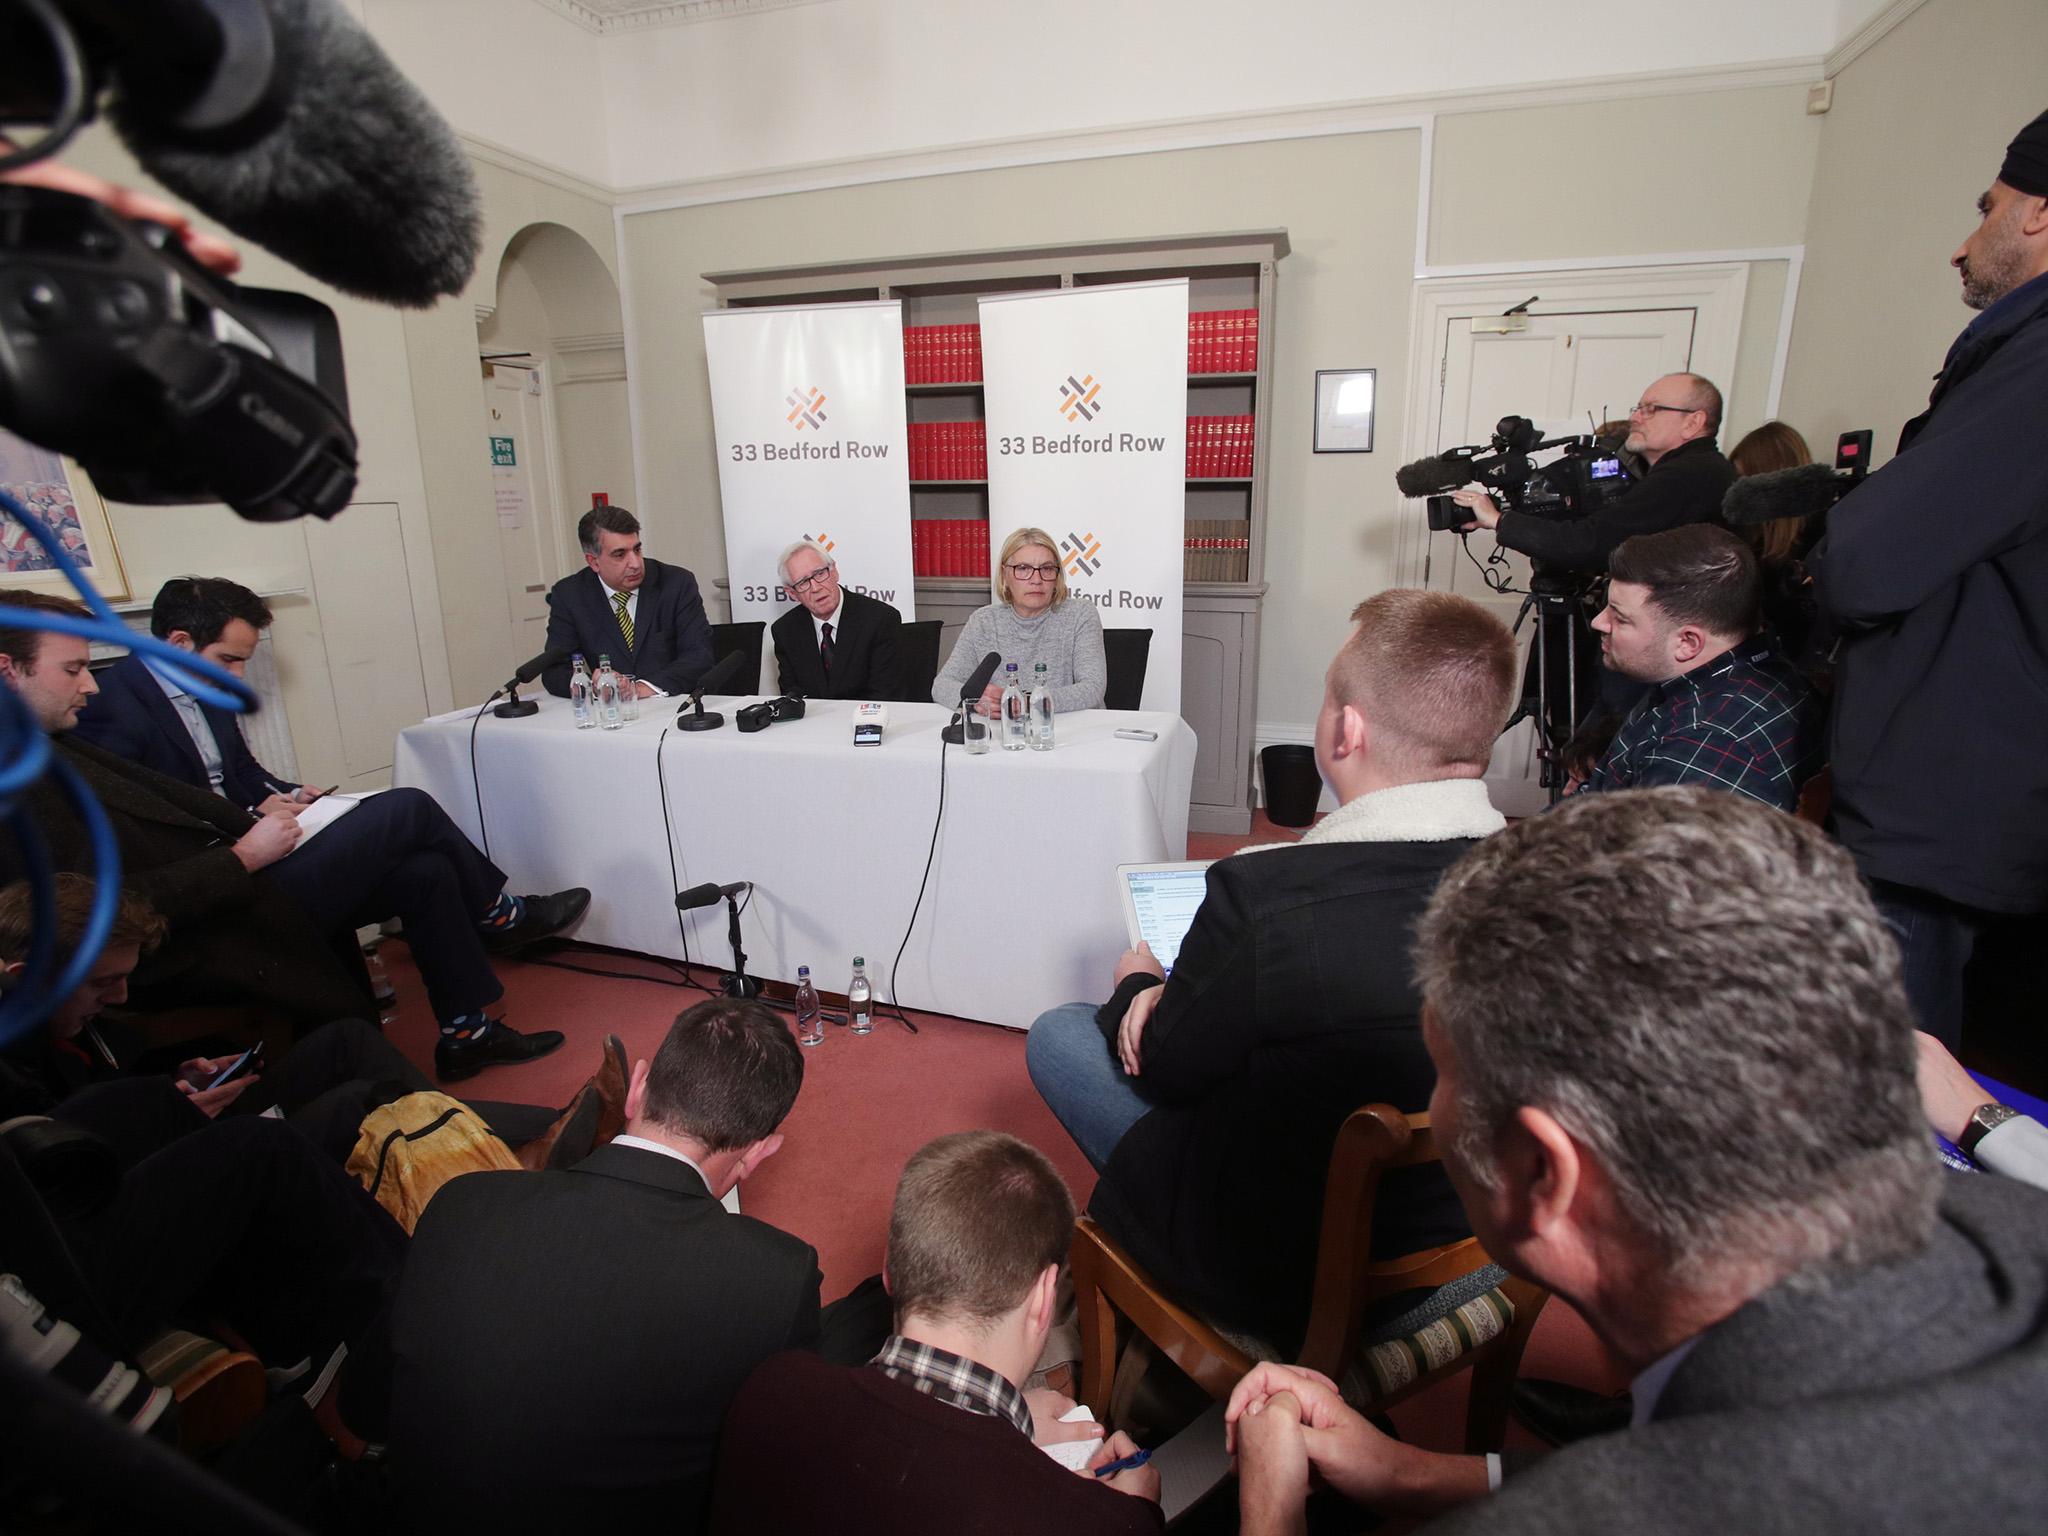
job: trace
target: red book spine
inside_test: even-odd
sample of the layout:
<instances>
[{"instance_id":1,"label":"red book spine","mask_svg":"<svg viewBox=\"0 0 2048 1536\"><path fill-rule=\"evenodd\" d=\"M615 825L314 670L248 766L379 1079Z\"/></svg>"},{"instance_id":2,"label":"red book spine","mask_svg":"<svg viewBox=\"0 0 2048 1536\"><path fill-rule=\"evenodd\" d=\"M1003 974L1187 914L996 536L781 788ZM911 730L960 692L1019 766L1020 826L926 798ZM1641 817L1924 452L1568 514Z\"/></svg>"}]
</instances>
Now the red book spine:
<instances>
[{"instance_id":1,"label":"red book spine","mask_svg":"<svg viewBox=\"0 0 2048 1536\"><path fill-rule=\"evenodd\" d=\"M916 375L915 342L915 328L905 327L902 332L904 355L904 370L906 384L914 384L918 382Z\"/></svg>"},{"instance_id":2,"label":"red book spine","mask_svg":"<svg viewBox=\"0 0 2048 1536\"><path fill-rule=\"evenodd\" d=\"M983 519L970 525L974 532L974 546L975 554L973 568L969 571L970 575L986 577L990 571L990 544L988 523Z\"/></svg>"},{"instance_id":3,"label":"red book spine","mask_svg":"<svg viewBox=\"0 0 2048 1536\"><path fill-rule=\"evenodd\" d=\"M1254 309L1248 312L1246 334L1246 350L1244 366L1246 371L1254 371L1257 367L1260 317L1258 310Z\"/></svg>"},{"instance_id":4,"label":"red book spine","mask_svg":"<svg viewBox=\"0 0 2048 1536\"><path fill-rule=\"evenodd\" d=\"M1210 478L1219 477L1222 472L1222 431L1224 424L1222 418L1210 418L1205 421L1205 437L1203 467L1203 476Z\"/></svg>"},{"instance_id":5,"label":"red book spine","mask_svg":"<svg viewBox=\"0 0 2048 1536\"><path fill-rule=\"evenodd\" d=\"M953 524L954 538L954 550L949 573L956 577L968 575L971 561L970 544L971 529L967 521L955 519Z\"/></svg>"},{"instance_id":6,"label":"red book spine","mask_svg":"<svg viewBox=\"0 0 2048 1536\"><path fill-rule=\"evenodd\" d=\"M1213 371L1214 312L1203 312L1197 318L1195 372L1206 374Z\"/></svg>"},{"instance_id":7,"label":"red book spine","mask_svg":"<svg viewBox=\"0 0 2048 1536\"><path fill-rule=\"evenodd\" d=\"M966 325L954 325L949 327L949 368L947 376L949 382L963 382L968 376L966 357Z\"/></svg>"},{"instance_id":8,"label":"red book spine","mask_svg":"<svg viewBox=\"0 0 2048 1536\"><path fill-rule=\"evenodd\" d=\"M1189 315L1186 360L1186 372L1192 374L1196 372L1196 328L1199 316L1192 313Z\"/></svg>"},{"instance_id":9,"label":"red book spine","mask_svg":"<svg viewBox=\"0 0 2048 1536\"><path fill-rule=\"evenodd\" d=\"M951 421L945 425L944 479L957 480L962 479L960 460L961 423Z\"/></svg>"},{"instance_id":10,"label":"red book spine","mask_svg":"<svg viewBox=\"0 0 2048 1536\"><path fill-rule=\"evenodd\" d=\"M982 352L981 327L977 324L968 327L969 341L969 376L972 381L979 382L984 378L984 362Z\"/></svg>"},{"instance_id":11,"label":"red book spine","mask_svg":"<svg viewBox=\"0 0 2048 1536\"><path fill-rule=\"evenodd\" d=\"M976 422L969 425L973 445L970 466L970 478L987 481L986 431L984 422Z\"/></svg>"}]
</instances>

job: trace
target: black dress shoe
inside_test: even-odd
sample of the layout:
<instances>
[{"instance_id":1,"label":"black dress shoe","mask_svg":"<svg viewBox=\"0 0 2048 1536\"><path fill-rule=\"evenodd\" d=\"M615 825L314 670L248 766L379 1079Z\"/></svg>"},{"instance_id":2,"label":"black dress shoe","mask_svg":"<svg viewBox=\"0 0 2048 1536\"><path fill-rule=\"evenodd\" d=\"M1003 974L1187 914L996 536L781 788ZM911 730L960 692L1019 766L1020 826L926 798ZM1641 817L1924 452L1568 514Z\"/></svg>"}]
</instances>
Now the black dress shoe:
<instances>
[{"instance_id":1,"label":"black dress shoe","mask_svg":"<svg viewBox=\"0 0 2048 1536\"><path fill-rule=\"evenodd\" d=\"M548 1054L563 1043L564 1035L556 1030L520 1032L497 1020L480 1033L473 1033L466 1038L440 1037L435 1046L435 1070L437 1079L449 1083L463 1081L491 1065L524 1063Z\"/></svg>"},{"instance_id":2,"label":"black dress shoe","mask_svg":"<svg viewBox=\"0 0 2048 1536\"><path fill-rule=\"evenodd\" d=\"M1569 1384L1537 1378L1524 1378L1514 1383L1510 1397L1512 1414L1530 1431L1553 1446L1562 1446L1603 1434L1617 1432L1630 1426L1634 1404L1630 1392L1609 1395Z\"/></svg>"},{"instance_id":3,"label":"black dress shoe","mask_svg":"<svg viewBox=\"0 0 2048 1536\"><path fill-rule=\"evenodd\" d=\"M591 900L591 891L578 887L547 895L524 896L525 916L519 923L501 928L494 927L483 930L485 947L495 953L507 952L559 935L582 918Z\"/></svg>"}]
</instances>

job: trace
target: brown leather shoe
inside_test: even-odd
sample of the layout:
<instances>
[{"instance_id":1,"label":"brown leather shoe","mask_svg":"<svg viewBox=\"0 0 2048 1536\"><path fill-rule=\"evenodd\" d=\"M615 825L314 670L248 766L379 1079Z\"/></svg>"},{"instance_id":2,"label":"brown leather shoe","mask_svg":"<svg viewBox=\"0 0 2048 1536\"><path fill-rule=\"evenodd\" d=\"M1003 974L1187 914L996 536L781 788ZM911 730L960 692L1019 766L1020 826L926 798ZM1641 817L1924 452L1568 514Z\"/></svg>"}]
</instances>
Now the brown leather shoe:
<instances>
[{"instance_id":1,"label":"brown leather shoe","mask_svg":"<svg viewBox=\"0 0 2048 1536\"><path fill-rule=\"evenodd\" d=\"M522 1167L532 1171L570 1166L617 1135L625 1123L624 1103L627 1085L626 1052L618 1036L606 1036L599 1067L562 1112L540 1135L522 1145L514 1154Z\"/></svg>"}]
</instances>

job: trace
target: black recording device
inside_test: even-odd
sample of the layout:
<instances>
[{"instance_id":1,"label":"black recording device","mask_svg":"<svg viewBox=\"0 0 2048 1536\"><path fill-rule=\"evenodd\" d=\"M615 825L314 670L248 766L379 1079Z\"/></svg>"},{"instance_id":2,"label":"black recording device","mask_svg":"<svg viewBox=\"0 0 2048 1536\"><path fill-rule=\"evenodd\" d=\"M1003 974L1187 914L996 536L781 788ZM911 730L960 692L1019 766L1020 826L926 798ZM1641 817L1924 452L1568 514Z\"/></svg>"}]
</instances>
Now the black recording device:
<instances>
[{"instance_id":1,"label":"black recording device","mask_svg":"<svg viewBox=\"0 0 2048 1536\"><path fill-rule=\"evenodd\" d=\"M1557 520L1577 519L1602 510L1635 483L1627 462L1614 441L1583 434L1545 440L1531 419L1511 415L1500 420L1488 444L1460 447L1401 467L1396 473L1397 486L1405 496L1425 498L1428 526L1433 531L1456 531L1474 522L1472 512L1454 502L1448 493L1474 481L1485 486L1511 509ZM1561 449L1556 457L1540 465L1532 463L1534 454Z\"/></svg>"},{"instance_id":2,"label":"black recording device","mask_svg":"<svg viewBox=\"0 0 2048 1536\"><path fill-rule=\"evenodd\" d=\"M340 289L379 301L424 306L463 289L474 267L481 223L473 177L454 133L336 0L43 0L0 7L0 123L49 125L42 139L6 157L13 164L54 153L105 99L114 128L155 179L225 225ZM97 201L42 188L0 187L0 427L78 459L109 498L148 505L223 500L252 521L335 516L353 497L357 462L337 324L330 308L302 295L239 286L199 268L169 229L122 219Z\"/></svg>"},{"instance_id":3,"label":"black recording device","mask_svg":"<svg viewBox=\"0 0 2048 1536\"><path fill-rule=\"evenodd\" d=\"M735 722L739 731L743 733L759 732L775 722L804 718L806 704L802 698L791 695L783 695L746 706L735 712Z\"/></svg>"}]
</instances>

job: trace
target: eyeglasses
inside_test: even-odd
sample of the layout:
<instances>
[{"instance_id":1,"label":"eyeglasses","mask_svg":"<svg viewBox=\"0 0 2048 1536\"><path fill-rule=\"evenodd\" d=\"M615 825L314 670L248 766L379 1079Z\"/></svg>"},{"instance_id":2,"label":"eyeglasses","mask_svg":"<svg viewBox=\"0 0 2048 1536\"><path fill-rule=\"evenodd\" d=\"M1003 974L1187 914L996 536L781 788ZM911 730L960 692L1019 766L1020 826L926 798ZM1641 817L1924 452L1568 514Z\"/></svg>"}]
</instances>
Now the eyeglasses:
<instances>
[{"instance_id":1,"label":"eyeglasses","mask_svg":"<svg viewBox=\"0 0 2048 1536\"><path fill-rule=\"evenodd\" d=\"M835 568L828 564L819 568L808 575L788 583L790 590L797 592L804 592L831 574Z\"/></svg>"},{"instance_id":2,"label":"eyeglasses","mask_svg":"<svg viewBox=\"0 0 2048 1536\"><path fill-rule=\"evenodd\" d=\"M1640 402L1629 410L1629 415L1651 415L1657 412L1674 412L1688 415L1700 407L1679 406L1650 402Z\"/></svg>"},{"instance_id":3,"label":"eyeglasses","mask_svg":"<svg viewBox=\"0 0 2048 1536\"><path fill-rule=\"evenodd\" d=\"M1059 565L1052 563L1038 565L1014 564L1005 568L1013 579L1018 581L1035 580L1043 582L1055 581L1059 573Z\"/></svg>"}]
</instances>

